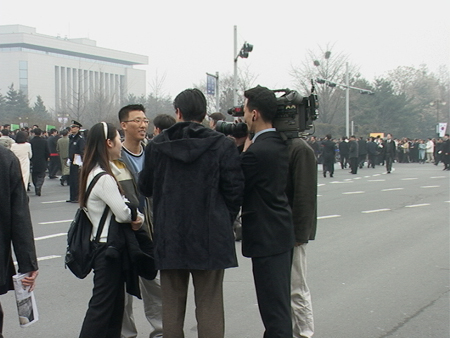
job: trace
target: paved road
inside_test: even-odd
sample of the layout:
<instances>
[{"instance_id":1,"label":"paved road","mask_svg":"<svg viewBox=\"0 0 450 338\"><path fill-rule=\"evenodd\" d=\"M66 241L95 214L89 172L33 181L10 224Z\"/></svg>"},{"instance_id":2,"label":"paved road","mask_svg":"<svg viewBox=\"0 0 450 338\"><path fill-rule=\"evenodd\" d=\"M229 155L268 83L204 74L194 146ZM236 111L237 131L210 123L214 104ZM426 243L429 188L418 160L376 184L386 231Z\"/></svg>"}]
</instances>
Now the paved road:
<instances>
[{"instance_id":1,"label":"paved road","mask_svg":"<svg viewBox=\"0 0 450 338\"><path fill-rule=\"evenodd\" d=\"M357 175L350 175L347 170L336 169L335 178L319 178L319 218L317 240L308 244L309 282L313 298L317 338L386 338L391 337L412 338L419 337L440 338L449 337L449 219L450 213L449 174L430 164L396 164L393 173L388 175L382 168L360 170ZM30 199L37 249L40 260L40 273L36 294L41 320L30 328L20 329L17 321L12 292L0 298L6 312L4 332L6 338L45 337L77 337L92 288L91 275L84 280L77 280L63 265L66 231L77 206L63 202L68 196L68 188L59 186L59 181L47 179L43 188L43 197L36 197L30 192ZM240 267L228 270L225 275L226 337L251 338L262 337L263 328L260 320L252 281L250 261L239 254ZM188 301L185 329L187 338L196 337L194 306L191 296ZM135 315L140 337L148 337L141 302L135 301ZM236 248L240 253L240 242Z\"/></svg>"}]
</instances>

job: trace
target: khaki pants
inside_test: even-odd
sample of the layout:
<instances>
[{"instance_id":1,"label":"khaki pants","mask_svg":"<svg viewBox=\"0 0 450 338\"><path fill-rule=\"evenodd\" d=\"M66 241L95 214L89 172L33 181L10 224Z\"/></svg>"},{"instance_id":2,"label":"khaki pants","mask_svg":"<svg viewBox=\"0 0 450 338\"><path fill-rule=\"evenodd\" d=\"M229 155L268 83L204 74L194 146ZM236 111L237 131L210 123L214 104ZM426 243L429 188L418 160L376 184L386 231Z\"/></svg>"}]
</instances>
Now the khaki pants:
<instances>
[{"instance_id":1,"label":"khaki pants","mask_svg":"<svg viewBox=\"0 0 450 338\"><path fill-rule=\"evenodd\" d=\"M196 308L195 312L197 321L198 333L198 338L224 338L224 332L223 282L224 270L178 270L160 270L161 280L163 319L163 338L184 338L183 330L189 281L189 275L192 274L194 289L194 293Z\"/></svg>"}]
</instances>

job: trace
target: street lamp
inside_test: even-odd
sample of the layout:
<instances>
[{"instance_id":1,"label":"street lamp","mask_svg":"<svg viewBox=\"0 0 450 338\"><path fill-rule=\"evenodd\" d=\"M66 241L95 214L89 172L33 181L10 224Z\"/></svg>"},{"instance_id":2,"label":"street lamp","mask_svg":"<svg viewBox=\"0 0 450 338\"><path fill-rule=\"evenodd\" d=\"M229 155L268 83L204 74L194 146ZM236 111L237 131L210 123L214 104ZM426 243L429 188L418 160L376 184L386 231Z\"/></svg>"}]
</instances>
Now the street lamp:
<instances>
[{"instance_id":1,"label":"street lamp","mask_svg":"<svg viewBox=\"0 0 450 338\"><path fill-rule=\"evenodd\" d=\"M234 26L234 66L233 87L233 105L236 106L238 105L237 100L237 62L239 57L244 58L248 58L249 54L253 49L253 45L252 45L247 42L244 43L239 52L237 50L237 26Z\"/></svg>"}]
</instances>

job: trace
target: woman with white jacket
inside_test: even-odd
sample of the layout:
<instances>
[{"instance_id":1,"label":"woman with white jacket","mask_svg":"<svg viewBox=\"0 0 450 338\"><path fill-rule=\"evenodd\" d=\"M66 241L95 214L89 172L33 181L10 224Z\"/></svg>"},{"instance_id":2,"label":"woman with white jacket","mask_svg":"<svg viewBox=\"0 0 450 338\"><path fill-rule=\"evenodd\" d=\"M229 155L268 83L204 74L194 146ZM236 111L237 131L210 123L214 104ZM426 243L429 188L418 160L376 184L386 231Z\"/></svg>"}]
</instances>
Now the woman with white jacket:
<instances>
[{"instance_id":1,"label":"woman with white jacket","mask_svg":"<svg viewBox=\"0 0 450 338\"><path fill-rule=\"evenodd\" d=\"M120 158L122 147L119 134L112 124L102 122L93 126L88 135L83 164L80 175L80 194L79 199L81 207L86 207L88 215L93 225L92 238L96 236L100 220L106 207L109 206L109 211L100 237L99 246L95 256L93 265L94 277L94 287L79 338L120 338L124 304L124 278L122 266L122 259L108 259L106 254L109 225L112 217L119 223L130 223L133 230L137 230L141 227L144 217L141 213L137 213L137 219L133 222L131 209L126 203L127 201L123 195L119 184L113 175L119 171L111 161ZM93 188L85 204L84 205L85 193L89 184L96 175L106 171L106 175L101 176Z\"/></svg>"},{"instance_id":2,"label":"woman with white jacket","mask_svg":"<svg viewBox=\"0 0 450 338\"><path fill-rule=\"evenodd\" d=\"M19 131L16 136L16 143L11 144L11 149L18 158L20 162L20 166L22 173L23 180L25 189L28 189L28 185L30 180L30 160L32 156L32 151L31 144L27 142L28 140L28 134L24 131Z\"/></svg>"}]
</instances>

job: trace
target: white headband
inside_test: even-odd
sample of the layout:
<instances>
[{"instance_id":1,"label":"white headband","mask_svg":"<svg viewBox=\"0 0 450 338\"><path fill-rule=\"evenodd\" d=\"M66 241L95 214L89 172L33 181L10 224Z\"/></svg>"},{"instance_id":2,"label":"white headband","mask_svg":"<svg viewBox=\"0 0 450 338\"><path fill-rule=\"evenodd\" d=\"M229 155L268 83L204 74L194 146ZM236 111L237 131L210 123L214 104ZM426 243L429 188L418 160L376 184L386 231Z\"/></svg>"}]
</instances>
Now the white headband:
<instances>
[{"instance_id":1,"label":"white headband","mask_svg":"<svg viewBox=\"0 0 450 338\"><path fill-rule=\"evenodd\" d=\"M105 139L106 141L108 138L108 127L106 122L101 122L103 125L103 127Z\"/></svg>"}]
</instances>

